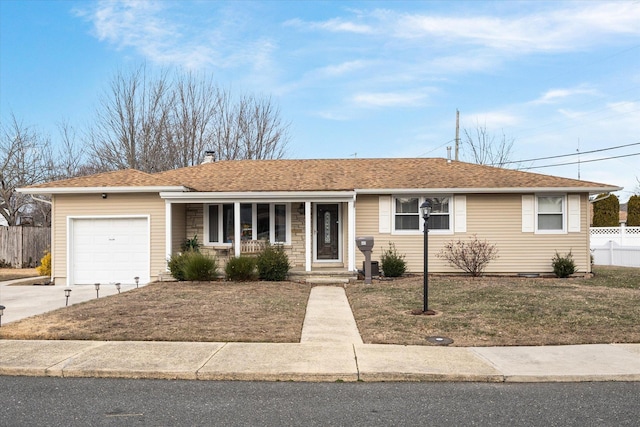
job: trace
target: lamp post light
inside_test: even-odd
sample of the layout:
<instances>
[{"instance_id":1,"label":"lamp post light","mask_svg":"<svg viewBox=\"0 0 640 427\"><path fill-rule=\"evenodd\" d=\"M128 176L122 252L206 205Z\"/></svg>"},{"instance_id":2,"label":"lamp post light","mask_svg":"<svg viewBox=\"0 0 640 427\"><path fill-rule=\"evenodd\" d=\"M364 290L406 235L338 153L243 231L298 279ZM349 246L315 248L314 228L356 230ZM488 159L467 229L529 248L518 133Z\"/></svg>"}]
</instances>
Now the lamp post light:
<instances>
[{"instance_id":1,"label":"lamp post light","mask_svg":"<svg viewBox=\"0 0 640 427\"><path fill-rule=\"evenodd\" d=\"M435 311L429 309L428 306L428 234L429 230L428 223L430 217L431 211L431 204L429 200L425 200L425 202L421 204L420 209L422 216L424 220L424 259L423 263L424 267L423 290L423 309L421 314L426 315L436 315Z\"/></svg>"},{"instance_id":2,"label":"lamp post light","mask_svg":"<svg viewBox=\"0 0 640 427\"><path fill-rule=\"evenodd\" d=\"M118 292L118 294L120 293L121 285L119 282L114 284L116 285L115 286Z\"/></svg>"},{"instance_id":3,"label":"lamp post light","mask_svg":"<svg viewBox=\"0 0 640 427\"><path fill-rule=\"evenodd\" d=\"M68 288L66 288L65 287L64 292L66 299L65 307L66 306L68 306L68 302L72 289Z\"/></svg>"},{"instance_id":4,"label":"lamp post light","mask_svg":"<svg viewBox=\"0 0 640 427\"><path fill-rule=\"evenodd\" d=\"M139 277L137 276L135 277L134 278L136 284L136 288L138 288L139 281Z\"/></svg>"},{"instance_id":5,"label":"lamp post light","mask_svg":"<svg viewBox=\"0 0 640 427\"><path fill-rule=\"evenodd\" d=\"M100 283L95 283L96 297L97 298L99 298L99 295Z\"/></svg>"},{"instance_id":6,"label":"lamp post light","mask_svg":"<svg viewBox=\"0 0 640 427\"><path fill-rule=\"evenodd\" d=\"M3 313L3 312L6 307L4 305L0 305L0 328L1 326L1 320Z\"/></svg>"}]
</instances>

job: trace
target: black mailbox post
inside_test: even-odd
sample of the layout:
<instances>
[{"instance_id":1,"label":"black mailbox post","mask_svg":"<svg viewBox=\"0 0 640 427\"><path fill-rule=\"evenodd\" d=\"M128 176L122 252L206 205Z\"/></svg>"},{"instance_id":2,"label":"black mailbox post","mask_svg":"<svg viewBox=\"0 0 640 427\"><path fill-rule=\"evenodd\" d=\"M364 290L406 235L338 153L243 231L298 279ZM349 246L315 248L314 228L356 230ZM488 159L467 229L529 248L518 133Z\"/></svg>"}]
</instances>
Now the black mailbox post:
<instances>
[{"instance_id":1,"label":"black mailbox post","mask_svg":"<svg viewBox=\"0 0 640 427\"><path fill-rule=\"evenodd\" d=\"M360 251L364 254L365 258L365 284L372 284L371 263L371 254L374 244L374 238L371 236L364 236L362 237L356 237L356 244Z\"/></svg>"}]
</instances>

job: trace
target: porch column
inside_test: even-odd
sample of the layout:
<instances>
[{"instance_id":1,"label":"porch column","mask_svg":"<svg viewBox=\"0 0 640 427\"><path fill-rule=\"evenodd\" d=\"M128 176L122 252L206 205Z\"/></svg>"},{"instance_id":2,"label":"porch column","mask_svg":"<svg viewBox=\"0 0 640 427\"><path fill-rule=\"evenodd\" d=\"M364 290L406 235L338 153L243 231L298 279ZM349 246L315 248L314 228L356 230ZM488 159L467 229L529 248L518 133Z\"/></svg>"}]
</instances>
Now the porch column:
<instances>
[{"instance_id":1,"label":"porch column","mask_svg":"<svg viewBox=\"0 0 640 427\"><path fill-rule=\"evenodd\" d=\"M313 243L312 234L312 221L311 202L305 200L305 271L310 272L312 264L312 241Z\"/></svg>"},{"instance_id":2,"label":"porch column","mask_svg":"<svg viewBox=\"0 0 640 427\"><path fill-rule=\"evenodd\" d=\"M352 272L356 270L355 261L355 203L353 199L348 202L348 271Z\"/></svg>"},{"instance_id":3,"label":"porch column","mask_svg":"<svg viewBox=\"0 0 640 427\"><path fill-rule=\"evenodd\" d=\"M169 272L168 261L172 254L172 206L171 201L165 200L165 250L166 254L165 259L165 270Z\"/></svg>"},{"instance_id":4,"label":"porch column","mask_svg":"<svg viewBox=\"0 0 640 427\"><path fill-rule=\"evenodd\" d=\"M240 203L235 201L234 206L234 244L233 242L234 250L234 255L238 258L241 254L241 226Z\"/></svg>"}]
</instances>

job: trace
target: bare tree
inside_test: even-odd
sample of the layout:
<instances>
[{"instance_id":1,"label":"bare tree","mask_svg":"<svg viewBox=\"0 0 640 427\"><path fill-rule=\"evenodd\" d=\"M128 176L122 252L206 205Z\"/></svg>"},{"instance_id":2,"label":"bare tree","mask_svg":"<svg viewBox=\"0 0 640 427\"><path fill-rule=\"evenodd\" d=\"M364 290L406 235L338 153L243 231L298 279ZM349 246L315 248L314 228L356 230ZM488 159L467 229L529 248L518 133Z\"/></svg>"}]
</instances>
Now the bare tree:
<instances>
[{"instance_id":1,"label":"bare tree","mask_svg":"<svg viewBox=\"0 0 640 427\"><path fill-rule=\"evenodd\" d=\"M468 158L473 162L479 164L501 167L511 164L512 149L515 139L509 138L503 133L499 139L487 130L486 124L482 125L478 122L473 130L464 129L463 147L469 152L464 156Z\"/></svg>"},{"instance_id":2,"label":"bare tree","mask_svg":"<svg viewBox=\"0 0 640 427\"><path fill-rule=\"evenodd\" d=\"M95 126L88 132L92 166L101 170L133 168L148 172L153 172L194 165L202 161L205 150L215 150L217 159L263 159L283 157L288 139L288 124L281 120L279 110L270 98L261 98L249 95L235 99L228 90L221 89L215 85L210 77L176 73L171 81L166 71L151 76L143 66L127 74L121 72L116 75L102 98L96 113Z\"/></svg>"},{"instance_id":3,"label":"bare tree","mask_svg":"<svg viewBox=\"0 0 640 427\"><path fill-rule=\"evenodd\" d=\"M10 226L19 224L22 216L34 216L34 210L37 209L31 196L16 192L17 188L44 182L50 180L52 176L52 157L50 140L37 132L34 128L26 126L12 114L1 123L0 144L0 212Z\"/></svg>"}]
</instances>

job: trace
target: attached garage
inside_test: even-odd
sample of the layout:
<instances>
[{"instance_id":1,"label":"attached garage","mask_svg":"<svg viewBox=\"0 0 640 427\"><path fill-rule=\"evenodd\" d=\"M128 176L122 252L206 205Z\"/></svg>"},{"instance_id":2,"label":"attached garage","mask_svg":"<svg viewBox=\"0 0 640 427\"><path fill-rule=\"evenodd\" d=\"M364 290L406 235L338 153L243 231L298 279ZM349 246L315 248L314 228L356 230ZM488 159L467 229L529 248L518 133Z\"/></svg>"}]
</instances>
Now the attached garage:
<instances>
[{"instance_id":1,"label":"attached garage","mask_svg":"<svg viewBox=\"0 0 640 427\"><path fill-rule=\"evenodd\" d=\"M139 276L141 284L149 282L150 253L149 216L133 216L131 217L115 217L69 218L69 260L68 271L70 275L70 284L116 283L131 284L135 283L134 277Z\"/></svg>"}]
</instances>

